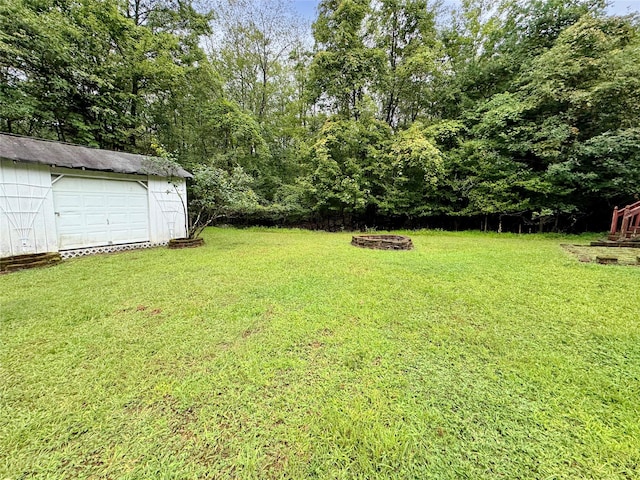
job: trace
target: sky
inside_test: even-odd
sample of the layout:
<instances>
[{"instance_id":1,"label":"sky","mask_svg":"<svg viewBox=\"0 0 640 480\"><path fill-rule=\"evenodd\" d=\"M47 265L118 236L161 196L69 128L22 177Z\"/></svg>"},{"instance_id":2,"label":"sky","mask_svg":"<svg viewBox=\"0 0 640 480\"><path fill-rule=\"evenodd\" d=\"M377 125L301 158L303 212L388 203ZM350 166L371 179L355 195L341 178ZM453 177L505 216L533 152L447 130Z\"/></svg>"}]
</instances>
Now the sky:
<instances>
[{"instance_id":1,"label":"sky","mask_svg":"<svg viewBox=\"0 0 640 480\"><path fill-rule=\"evenodd\" d=\"M609 14L622 15L636 11L640 11L640 0L613 0L608 10ZM316 7L320 0L293 0L294 9L304 18L313 21L316 16ZM458 3L455 0L446 0L445 3L452 4Z\"/></svg>"}]
</instances>

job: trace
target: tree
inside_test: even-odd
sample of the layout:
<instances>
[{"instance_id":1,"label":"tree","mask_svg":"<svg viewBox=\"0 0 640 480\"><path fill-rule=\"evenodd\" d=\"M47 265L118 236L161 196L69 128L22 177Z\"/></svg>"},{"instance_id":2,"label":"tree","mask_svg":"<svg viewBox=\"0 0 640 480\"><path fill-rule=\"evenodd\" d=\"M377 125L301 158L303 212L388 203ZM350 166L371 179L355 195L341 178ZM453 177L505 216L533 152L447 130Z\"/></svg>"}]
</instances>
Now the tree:
<instances>
[{"instance_id":1,"label":"tree","mask_svg":"<svg viewBox=\"0 0 640 480\"><path fill-rule=\"evenodd\" d=\"M427 0L381 0L373 11L368 23L370 32L377 48L385 53L387 67L376 73L376 89L380 104L380 117L392 127L409 125L420 115L427 116L432 114L431 103L435 97L433 90L437 80L443 73L444 53L437 39L436 20L436 5L430 6Z\"/></svg>"},{"instance_id":2,"label":"tree","mask_svg":"<svg viewBox=\"0 0 640 480\"><path fill-rule=\"evenodd\" d=\"M190 190L190 207L192 211L192 225L196 227L195 234L199 234L203 228L225 218L231 218L235 216L251 214L258 206L258 199L251 187L253 179L243 171L242 167L234 167L231 171L211 166L203 166L194 171L194 177Z\"/></svg>"},{"instance_id":3,"label":"tree","mask_svg":"<svg viewBox=\"0 0 640 480\"><path fill-rule=\"evenodd\" d=\"M148 115L148 108L171 87L183 73L185 68L203 57L197 43L198 36L207 24L189 8L190 2L181 2L174 12L169 3L149 2L154 7L139 25L122 11L123 4L115 0L101 2L60 0L28 1L8 0L0 9L0 20L3 32L0 45L0 72L3 87L0 91L7 106L0 111L5 130L110 148L142 151L149 146L148 136L151 120Z\"/></svg>"},{"instance_id":4,"label":"tree","mask_svg":"<svg viewBox=\"0 0 640 480\"><path fill-rule=\"evenodd\" d=\"M384 70L384 51L368 46L364 34L364 21L371 12L368 0L322 0L319 5L319 17L313 25L313 33L318 49L310 66L310 97L313 102L320 102L323 108L340 115L344 118L357 120L366 108L367 96L371 91L375 76Z\"/></svg>"},{"instance_id":5,"label":"tree","mask_svg":"<svg viewBox=\"0 0 640 480\"><path fill-rule=\"evenodd\" d=\"M560 216L574 219L589 212L592 204L616 195L607 189L612 185L604 180L600 185L601 190L585 192L585 185L595 186L584 179L589 176L583 167L596 161L589 155L603 155L596 145L611 144L611 138L621 135L622 151L629 147L628 140L634 136L633 132L606 133L615 128L632 127L639 116L636 103L639 99L637 64L628 61L638 54L636 35L628 20L617 18L608 19L585 15L560 33L552 46L533 59L514 84L512 92L499 93L478 104L473 115L467 117L475 124L471 130L473 137L492 152L499 170L492 174L492 169L480 168L476 174L491 181L482 184L486 190L481 198L492 198L496 192L512 192L489 209L485 206L479 209L487 213L514 211L508 204L514 205L516 210L528 210L538 221L542 219L559 221ZM481 204L473 200L478 184L468 192L471 206ZM484 164L482 158L468 153L478 168ZM618 174L629 176L628 168L621 162ZM503 178L508 190L501 189L496 181ZM518 172L518 178L511 177L509 172ZM614 168L607 175L613 175Z\"/></svg>"},{"instance_id":6,"label":"tree","mask_svg":"<svg viewBox=\"0 0 640 480\"><path fill-rule=\"evenodd\" d=\"M243 108L253 113L261 124L273 110L282 86L279 74L286 64L290 56L300 46L302 35L302 24L285 0L272 0L268 2L257 0L222 0L217 3L216 38L211 37L212 54L222 68L227 93Z\"/></svg>"},{"instance_id":7,"label":"tree","mask_svg":"<svg viewBox=\"0 0 640 480\"><path fill-rule=\"evenodd\" d=\"M322 217L340 218L344 224L350 224L354 216L362 215L369 209L374 209L382 196L381 173L381 164L385 146L391 132L387 125L374 119L355 121L336 118L327 121L319 133L316 141L311 148L307 162L308 173L305 180L309 201L315 213Z\"/></svg>"},{"instance_id":8,"label":"tree","mask_svg":"<svg viewBox=\"0 0 640 480\"><path fill-rule=\"evenodd\" d=\"M630 128L612 131L593 137L579 146L575 155L572 166L575 173L577 188L577 192L586 211L601 211L603 199L608 207L630 204L640 199L640 128Z\"/></svg>"},{"instance_id":9,"label":"tree","mask_svg":"<svg viewBox=\"0 0 640 480\"><path fill-rule=\"evenodd\" d=\"M606 17L603 0L461 0L449 15L438 0L321 0L312 29L315 47L305 44L302 24L284 0L215 0L215 18L191 0L5 0L0 6L0 130L140 153L154 152L153 143L161 143L183 165L196 172L205 169L210 186L216 174L224 184L249 187L259 206L251 209L237 208L252 221L337 220L348 226L388 219L417 221L434 216L483 218L485 229L490 221L513 215L544 228L570 226L582 216L608 217L608 208L637 198L637 185L640 106L640 40L637 17ZM208 54L199 46L209 42Z\"/></svg>"},{"instance_id":10,"label":"tree","mask_svg":"<svg viewBox=\"0 0 640 480\"><path fill-rule=\"evenodd\" d=\"M383 173L384 196L379 206L382 214L390 216L424 217L434 213L437 189L444 172L444 162L442 154L428 134L421 123L415 122L411 127L395 136L388 150L386 157L381 166Z\"/></svg>"}]
</instances>

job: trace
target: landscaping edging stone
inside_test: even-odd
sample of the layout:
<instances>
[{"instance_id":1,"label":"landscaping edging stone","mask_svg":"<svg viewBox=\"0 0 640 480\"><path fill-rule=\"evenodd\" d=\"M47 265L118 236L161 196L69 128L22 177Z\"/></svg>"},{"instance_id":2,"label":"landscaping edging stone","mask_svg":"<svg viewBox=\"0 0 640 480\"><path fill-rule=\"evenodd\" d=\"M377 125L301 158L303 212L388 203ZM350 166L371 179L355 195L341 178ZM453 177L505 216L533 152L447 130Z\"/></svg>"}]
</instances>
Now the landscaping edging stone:
<instances>
[{"instance_id":1,"label":"landscaping edging stone","mask_svg":"<svg viewBox=\"0 0 640 480\"><path fill-rule=\"evenodd\" d=\"M57 252L46 252L48 253L25 254L0 258L0 272L8 272L25 269L54 265L61 261L61 255Z\"/></svg>"},{"instance_id":2,"label":"landscaping edging stone","mask_svg":"<svg viewBox=\"0 0 640 480\"><path fill-rule=\"evenodd\" d=\"M169 249L195 248L204 245L204 238L180 238L178 239L171 239L168 244Z\"/></svg>"},{"instance_id":3,"label":"landscaping edging stone","mask_svg":"<svg viewBox=\"0 0 640 480\"><path fill-rule=\"evenodd\" d=\"M618 264L618 259L617 257L603 256L596 256L596 263L605 265Z\"/></svg>"},{"instance_id":4,"label":"landscaping edging stone","mask_svg":"<svg viewBox=\"0 0 640 480\"><path fill-rule=\"evenodd\" d=\"M351 244L358 247L365 248L387 250L409 250L413 249L413 244L410 237L397 235L361 235L357 236L353 236L352 239Z\"/></svg>"},{"instance_id":5,"label":"landscaping edging stone","mask_svg":"<svg viewBox=\"0 0 640 480\"><path fill-rule=\"evenodd\" d=\"M594 247L609 247L640 248L640 240L636 239L626 239L628 240L616 241L607 240L593 241L589 244Z\"/></svg>"}]
</instances>

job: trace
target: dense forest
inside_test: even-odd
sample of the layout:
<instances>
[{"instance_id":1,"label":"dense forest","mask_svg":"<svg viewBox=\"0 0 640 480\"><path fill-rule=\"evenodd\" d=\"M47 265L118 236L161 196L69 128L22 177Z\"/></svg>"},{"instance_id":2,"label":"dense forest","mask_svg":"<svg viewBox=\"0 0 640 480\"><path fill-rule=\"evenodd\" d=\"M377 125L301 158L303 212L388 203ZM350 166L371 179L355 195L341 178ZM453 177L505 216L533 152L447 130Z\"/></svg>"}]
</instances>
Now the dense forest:
<instances>
[{"instance_id":1,"label":"dense forest","mask_svg":"<svg viewBox=\"0 0 640 480\"><path fill-rule=\"evenodd\" d=\"M4 0L0 5L0 131L174 159L196 174L191 198L206 204L224 221L307 226L326 229L411 227L478 228L508 231L568 231L606 229L612 207L640 199L640 28L637 16L607 16L604 0L464 0L452 10L430 0L321 0L311 27L295 15L292 5L283 0L221 0L212 2L180 0Z\"/></svg>"}]
</instances>

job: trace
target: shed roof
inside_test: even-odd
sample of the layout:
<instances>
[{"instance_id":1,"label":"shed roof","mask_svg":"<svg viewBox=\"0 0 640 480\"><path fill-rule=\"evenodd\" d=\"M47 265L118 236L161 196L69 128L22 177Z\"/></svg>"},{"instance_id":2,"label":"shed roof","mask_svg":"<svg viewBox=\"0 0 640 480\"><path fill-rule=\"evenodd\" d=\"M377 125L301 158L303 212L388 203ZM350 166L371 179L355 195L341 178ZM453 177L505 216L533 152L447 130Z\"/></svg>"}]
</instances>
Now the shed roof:
<instances>
[{"instance_id":1,"label":"shed roof","mask_svg":"<svg viewBox=\"0 0 640 480\"><path fill-rule=\"evenodd\" d=\"M155 161L154 157L94 148L66 143L8 134L0 133L0 158L23 162L43 164L69 168L79 168L100 171L106 171L120 173L165 176L169 175L185 178L192 178L192 174L180 167L172 171L168 171Z\"/></svg>"}]
</instances>

